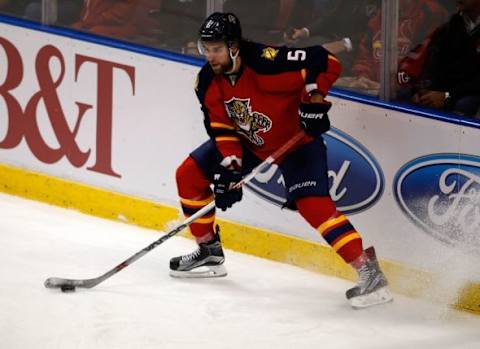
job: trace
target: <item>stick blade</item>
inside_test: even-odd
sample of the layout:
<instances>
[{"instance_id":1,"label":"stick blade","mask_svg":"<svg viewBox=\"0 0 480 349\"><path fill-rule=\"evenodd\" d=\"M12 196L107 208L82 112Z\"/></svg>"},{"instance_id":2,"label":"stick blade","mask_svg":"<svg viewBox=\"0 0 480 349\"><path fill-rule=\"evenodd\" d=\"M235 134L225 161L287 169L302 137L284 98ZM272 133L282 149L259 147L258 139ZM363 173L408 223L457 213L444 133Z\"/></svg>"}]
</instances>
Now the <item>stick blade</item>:
<instances>
[{"instance_id":1,"label":"stick blade","mask_svg":"<svg viewBox=\"0 0 480 349\"><path fill-rule=\"evenodd\" d=\"M54 277L50 277L45 280L44 285L47 288L61 288L66 286L69 287L74 287L89 288L94 287L96 283L93 282L93 280L84 280L70 279Z\"/></svg>"}]
</instances>

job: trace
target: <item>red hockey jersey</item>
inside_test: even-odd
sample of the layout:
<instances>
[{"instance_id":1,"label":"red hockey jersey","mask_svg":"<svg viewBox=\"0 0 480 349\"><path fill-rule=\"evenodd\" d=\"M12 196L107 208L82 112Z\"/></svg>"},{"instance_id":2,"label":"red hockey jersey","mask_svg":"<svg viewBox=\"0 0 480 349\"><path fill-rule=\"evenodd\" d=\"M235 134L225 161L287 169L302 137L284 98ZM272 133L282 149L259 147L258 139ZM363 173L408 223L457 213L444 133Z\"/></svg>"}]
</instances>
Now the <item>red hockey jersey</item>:
<instances>
[{"instance_id":1,"label":"red hockey jersey","mask_svg":"<svg viewBox=\"0 0 480 349\"><path fill-rule=\"evenodd\" d=\"M321 46L302 48L274 47L245 41L241 43L240 53L242 61L241 68L237 76L215 75L207 62L198 75L196 90L205 117L204 121L208 133L215 141L218 149L224 157L234 156L241 159L242 155L242 144L263 160L280 147L301 130L298 111L300 102L311 90L316 89L326 96L330 87L339 76L341 69L340 62ZM298 146L312 140L306 134Z\"/></svg>"}]
</instances>

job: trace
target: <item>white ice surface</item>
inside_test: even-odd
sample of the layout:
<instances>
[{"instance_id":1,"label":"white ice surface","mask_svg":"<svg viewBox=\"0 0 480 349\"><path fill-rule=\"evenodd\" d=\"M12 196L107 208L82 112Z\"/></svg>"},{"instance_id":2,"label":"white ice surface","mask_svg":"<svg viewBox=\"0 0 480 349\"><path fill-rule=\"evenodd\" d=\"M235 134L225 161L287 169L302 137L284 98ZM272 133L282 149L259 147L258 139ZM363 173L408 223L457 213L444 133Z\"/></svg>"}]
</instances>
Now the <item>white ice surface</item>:
<instances>
[{"instance_id":1,"label":"white ice surface","mask_svg":"<svg viewBox=\"0 0 480 349\"><path fill-rule=\"evenodd\" d=\"M97 277L160 237L158 232L87 216L76 212L0 194L0 349L55 348L134 348L138 349L159 348L349 348L389 349L422 348L448 349L457 348L480 348L480 317L454 311L431 304L397 295L394 303L364 310L352 310L344 298L344 292L352 283L305 271L301 269L226 250L228 277L219 279L187 280L172 279L168 275L169 257L194 250L194 242L177 236L162 244L135 263L93 289L67 294L43 288L44 279L51 276L86 278Z\"/></svg>"}]
</instances>

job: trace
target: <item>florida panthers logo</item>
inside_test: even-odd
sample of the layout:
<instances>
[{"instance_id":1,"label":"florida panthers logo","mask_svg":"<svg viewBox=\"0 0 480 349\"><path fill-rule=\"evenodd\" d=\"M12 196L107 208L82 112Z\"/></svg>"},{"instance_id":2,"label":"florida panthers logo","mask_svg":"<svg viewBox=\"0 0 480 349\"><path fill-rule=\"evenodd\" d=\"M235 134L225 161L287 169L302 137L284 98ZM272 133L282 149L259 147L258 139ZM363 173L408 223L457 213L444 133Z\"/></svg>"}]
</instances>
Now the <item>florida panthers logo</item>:
<instances>
[{"instance_id":1,"label":"florida panthers logo","mask_svg":"<svg viewBox=\"0 0 480 349\"><path fill-rule=\"evenodd\" d=\"M270 130L272 123L271 119L265 115L251 110L250 99L241 99L233 98L226 102L225 103L226 109L229 116L232 119L236 126L237 131L244 136L255 145L260 146L264 144L264 140L257 134L261 132L265 133Z\"/></svg>"}]
</instances>

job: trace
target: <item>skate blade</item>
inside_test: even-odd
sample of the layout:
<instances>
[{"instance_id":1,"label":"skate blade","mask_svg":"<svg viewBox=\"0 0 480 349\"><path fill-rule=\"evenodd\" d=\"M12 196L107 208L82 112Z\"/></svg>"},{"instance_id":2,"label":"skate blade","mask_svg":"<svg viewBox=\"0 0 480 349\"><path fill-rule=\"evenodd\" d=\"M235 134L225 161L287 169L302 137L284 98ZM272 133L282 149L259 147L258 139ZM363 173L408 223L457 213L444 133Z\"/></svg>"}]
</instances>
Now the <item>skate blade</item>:
<instances>
[{"instance_id":1,"label":"skate blade","mask_svg":"<svg viewBox=\"0 0 480 349\"><path fill-rule=\"evenodd\" d=\"M383 287L374 292L368 294L355 297L351 298L350 301L351 306L355 309L361 309L394 301L393 300L393 297L387 287Z\"/></svg>"},{"instance_id":2,"label":"skate blade","mask_svg":"<svg viewBox=\"0 0 480 349\"><path fill-rule=\"evenodd\" d=\"M180 271L170 270L170 276L176 278L206 278L223 277L227 275L227 270L222 264L217 266L202 266L189 271Z\"/></svg>"}]
</instances>

